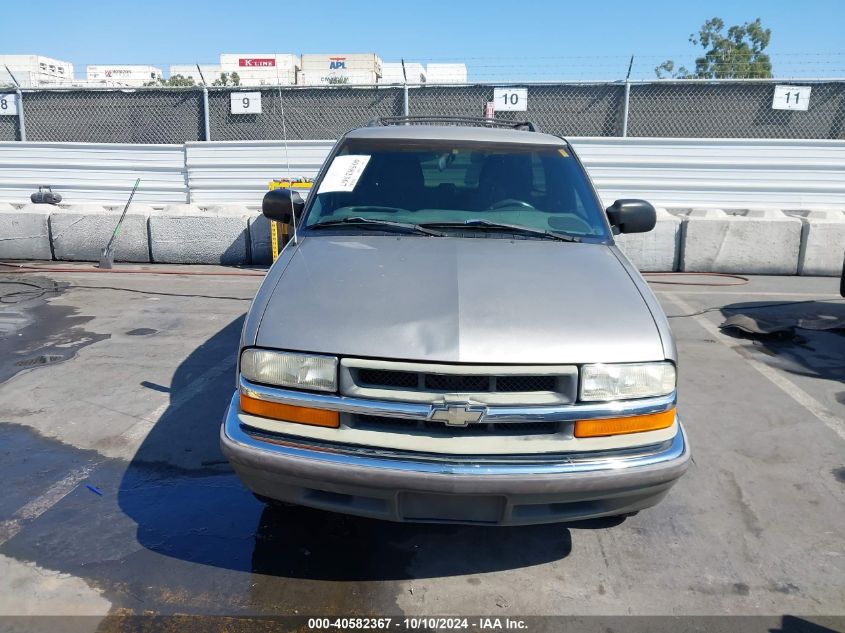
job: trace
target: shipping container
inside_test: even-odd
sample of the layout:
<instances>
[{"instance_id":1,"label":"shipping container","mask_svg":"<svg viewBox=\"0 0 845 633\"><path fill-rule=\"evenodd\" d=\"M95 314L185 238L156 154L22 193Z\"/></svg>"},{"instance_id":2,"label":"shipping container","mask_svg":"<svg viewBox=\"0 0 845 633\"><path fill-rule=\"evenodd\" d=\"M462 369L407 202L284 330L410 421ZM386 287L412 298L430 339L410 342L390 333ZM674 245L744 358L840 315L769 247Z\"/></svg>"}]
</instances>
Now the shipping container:
<instances>
[{"instance_id":1,"label":"shipping container","mask_svg":"<svg viewBox=\"0 0 845 633\"><path fill-rule=\"evenodd\" d=\"M404 83L413 84L419 84L426 83L426 72L425 68L422 64L414 62L405 62L404 75L401 62L385 62L382 66L382 75L379 83L386 84L400 84Z\"/></svg>"},{"instance_id":2,"label":"shipping container","mask_svg":"<svg viewBox=\"0 0 845 633\"><path fill-rule=\"evenodd\" d=\"M12 84L12 80L8 77L4 66L7 66L18 82L23 87L31 87L65 85L72 85L74 78L73 65L69 62L38 55L0 55L0 84Z\"/></svg>"},{"instance_id":3,"label":"shipping container","mask_svg":"<svg viewBox=\"0 0 845 633\"><path fill-rule=\"evenodd\" d=\"M253 86L268 85L294 85L300 65L300 60L298 55L269 53L262 54L248 53L220 54L220 64L222 71L229 74L237 73L241 85Z\"/></svg>"},{"instance_id":4,"label":"shipping container","mask_svg":"<svg viewBox=\"0 0 845 633\"><path fill-rule=\"evenodd\" d=\"M467 83L467 68L465 63L429 63L426 68L427 72L427 83L432 84L462 84Z\"/></svg>"},{"instance_id":5,"label":"shipping container","mask_svg":"<svg viewBox=\"0 0 845 633\"><path fill-rule=\"evenodd\" d=\"M123 64L119 65L90 65L86 67L87 82L91 85L140 87L152 82L156 82L164 76L161 69L150 65L130 64Z\"/></svg>"},{"instance_id":6,"label":"shipping container","mask_svg":"<svg viewBox=\"0 0 845 633\"><path fill-rule=\"evenodd\" d=\"M169 67L169 78L178 75L191 79L198 85L202 83L196 64L174 64ZM205 64L200 64L199 67L207 84L211 85L216 79L218 79L223 71L221 65Z\"/></svg>"},{"instance_id":7,"label":"shipping container","mask_svg":"<svg viewBox=\"0 0 845 633\"><path fill-rule=\"evenodd\" d=\"M382 74L382 61L376 54L304 54L301 58L301 72L297 82L302 85L332 85L337 84L360 85L370 85L378 82Z\"/></svg>"}]
</instances>

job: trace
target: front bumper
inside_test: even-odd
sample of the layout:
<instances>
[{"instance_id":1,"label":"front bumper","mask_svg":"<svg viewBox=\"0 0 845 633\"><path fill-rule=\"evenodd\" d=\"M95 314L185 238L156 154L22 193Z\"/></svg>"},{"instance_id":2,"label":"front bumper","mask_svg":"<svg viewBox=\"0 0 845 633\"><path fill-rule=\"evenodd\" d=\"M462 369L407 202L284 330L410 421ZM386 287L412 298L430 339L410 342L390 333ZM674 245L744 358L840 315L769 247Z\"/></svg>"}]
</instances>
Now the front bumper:
<instances>
[{"instance_id":1,"label":"front bumper","mask_svg":"<svg viewBox=\"0 0 845 633\"><path fill-rule=\"evenodd\" d=\"M600 453L568 454L507 459L470 456L464 458L393 453L313 442L297 438L266 435L243 426L238 415L238 395L233 396L221 429L221 448L244 484L255 493L270 498L342 513L396 521L441 522L514 525L565 521L629 513L657 504L686 469L691 455L679 421L675 438L654 446Z\"/></svg>"}]
</instances>

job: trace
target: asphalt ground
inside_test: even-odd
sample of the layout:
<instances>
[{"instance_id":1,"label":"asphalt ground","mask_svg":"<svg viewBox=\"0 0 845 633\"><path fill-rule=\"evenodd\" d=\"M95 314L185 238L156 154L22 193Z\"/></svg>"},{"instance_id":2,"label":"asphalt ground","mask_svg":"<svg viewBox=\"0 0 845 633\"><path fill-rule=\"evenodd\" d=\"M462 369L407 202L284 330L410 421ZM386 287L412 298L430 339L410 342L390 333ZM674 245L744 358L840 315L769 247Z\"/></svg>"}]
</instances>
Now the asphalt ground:
<instances>
[{"instance_id":1,"label":"asphalt ground","mask_svg":"<svg viewBox=\"0 0 845 633\"><path fill-rule=\"evenodd\" d=\"M720 331L724 317L752 305L751 313L770 319L845 317L845 306L834 278L756 277L742 286L653 285L672 323L680 354L679 408L693 451L694 465L660 505L630 518L514 528L393 524L302 509L267 509L242 487L217 447L220 419L234 388L235 357L242 320L261 277L91 273L81 264L71 273L0 274L0 615L198 614L203 615L443 615L762 616L760 630L836 631L845 620L817 619L845 613L845 333L798 329L793 336L754 338ZM657 277L653 280L725 283L726 279ZM213 272L225 269L185 266L179 272ZM80 620L95 630L102 621L94 617Z\"/></svg>"}]
</instances>

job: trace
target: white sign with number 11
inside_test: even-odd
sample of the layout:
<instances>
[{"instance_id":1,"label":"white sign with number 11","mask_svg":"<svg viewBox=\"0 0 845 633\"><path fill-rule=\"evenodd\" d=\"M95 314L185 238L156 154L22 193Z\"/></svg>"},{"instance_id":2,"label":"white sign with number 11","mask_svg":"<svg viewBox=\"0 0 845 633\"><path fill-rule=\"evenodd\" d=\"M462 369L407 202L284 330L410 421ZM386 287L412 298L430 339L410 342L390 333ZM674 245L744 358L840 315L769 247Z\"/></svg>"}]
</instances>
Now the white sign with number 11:
<instances>
[{"instance_id":1,"label":"white sign with number 11","mask_svg":"<svg viewBox=\"0 0 845 633\"><path fill-rule=\"evenodd\" d=\"M0 94L0 116L5 115L18 115L17 102L17 96L14 92L10 94Z\"/></svg>"},{"instance_id":2,"label":"white sign with number 11","mask_svg":"<svg viewBox=\"0 0 845 633\"><path fill-rule=\"evenodd\" d=\"M772 109L808 111L809 103L811 92L810 86L776 85L772 105Z\"/></svg>"}]
</instances>

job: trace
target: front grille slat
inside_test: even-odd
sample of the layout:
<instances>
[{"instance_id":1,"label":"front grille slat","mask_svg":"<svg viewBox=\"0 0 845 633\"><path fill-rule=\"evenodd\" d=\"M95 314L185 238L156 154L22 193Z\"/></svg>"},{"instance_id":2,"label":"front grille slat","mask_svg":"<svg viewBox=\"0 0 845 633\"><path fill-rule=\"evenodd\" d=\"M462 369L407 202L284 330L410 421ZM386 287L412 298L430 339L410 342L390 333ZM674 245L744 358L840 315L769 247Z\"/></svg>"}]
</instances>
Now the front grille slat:
<instances>
[{"instance_id":1,"label":"front grille slat","mask_svg":"<svg viewBox=\"0 0 845 633\"><path fill-rule=\"evenodd\" d=\"M463 392L485 392L490 391L490 377L486 376L470 375L424 374L424 384L427 389L438 391Z\"/></svg>"},{"instance_id":2,"label":"front grille slat","mask_svg":"<svg viewBox=\"0 0 845 633\"><path fill-rule=\"evenodd\" d=\"M367 386L397 388L414 389L418 388L418 374L414 372L372 369L360 369L358 372L359 382Z\"/></svg>"},{"instance_id":3,"label":"front grille slat","mask_svg":"<svg viewBox=\"0 0 845 633\"><path fill-rule=\"evenodd\" d=\"M530 375L515 375L513 376L498 376L496 379L496 391L503 392L522 392L555 391L557 380L556 376Z\"/></svg>"}]
</instances>

